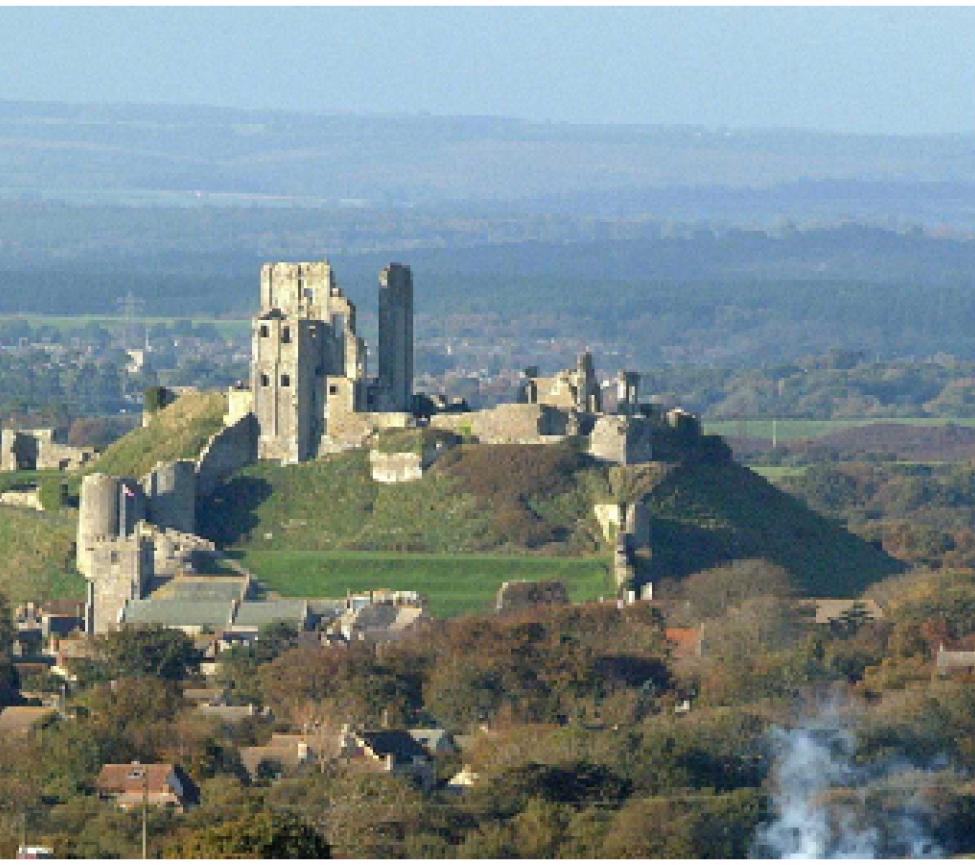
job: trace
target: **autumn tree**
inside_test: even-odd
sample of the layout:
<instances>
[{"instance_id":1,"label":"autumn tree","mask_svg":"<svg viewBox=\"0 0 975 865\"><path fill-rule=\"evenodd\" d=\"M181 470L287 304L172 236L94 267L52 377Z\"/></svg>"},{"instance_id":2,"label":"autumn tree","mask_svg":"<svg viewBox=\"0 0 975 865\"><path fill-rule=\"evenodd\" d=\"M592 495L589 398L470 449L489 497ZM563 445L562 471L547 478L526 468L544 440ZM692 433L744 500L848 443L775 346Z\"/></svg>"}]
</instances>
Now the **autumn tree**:
<instances>
[{"instance_id":1,"label":"autumn tree","mask_svg":"<svg viewBox=\"0 0 975 865\"><path fill-rule=\"evenodd\" d=\"M156 625L126 626L94 638L95 658L101 663L109 677L116 678L150 675L169 681L178 681L186 677L199 664L199 654L196 650L191 639L179 630Z\"/></svg>"},{"instance_id":2,"label":"autumn tree","mask_svg":"<svg viewBox=\"0 0 975 865\"><path fill-rule=\"evenodd\" d=\"M760 597L787 598L792 594L791 582L787 571L781 567L760 559L750 559L737 561L690 575L682 583L683 597L689 602L694 615L699 619L711 619L725 614L729 609L739 606L745 601Z\"/></svg>"}]
</instances>

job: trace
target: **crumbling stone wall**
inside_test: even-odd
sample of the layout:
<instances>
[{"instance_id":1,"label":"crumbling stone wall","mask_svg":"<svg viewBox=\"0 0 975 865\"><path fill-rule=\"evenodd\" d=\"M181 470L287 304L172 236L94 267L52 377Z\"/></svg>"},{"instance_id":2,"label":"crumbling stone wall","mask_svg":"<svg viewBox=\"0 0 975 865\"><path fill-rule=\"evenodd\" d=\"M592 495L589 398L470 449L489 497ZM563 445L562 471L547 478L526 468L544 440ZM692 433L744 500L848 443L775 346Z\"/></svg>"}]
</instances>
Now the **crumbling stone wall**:
<instances>
[{"instance_id":1,"label":"crumbling stone wall","mask_svg":"<svg viewBox=\"0 0 975 865\"><path fill-rule=\"evenodd\" d=\"M26 490L10 490L0 493L0 504L14 507L27 508L43 512L44 508L40 500L40 492L37 488Z\"/></svg>"},{"instance_id":2,"label":"crumbling stone wall","mask_svg":"<svg viewBox=\"0 0 975 865\"><path fill-rule=\"evenodd\" d=\"M328 421L328 433L322 443L319 454L339 452L350 448L363 446L371 435L378 430L393 429L407 429L415 423L412 414L404 412L385 412L341 411L333 415L330 410Z\"/></svg>"},{"instance_id":3,"label":"crumbling stone wall","mask_svg":"<svg viewBox=\"0 0 975 865\"><path fill-rule=\"evenodd\" d=\"M206 496L213 492L222 480L234 472L251 464L257 459L257 423L253 414L247 414L214 435L203 450L196 464L196 493L201 496Z\"/></svg>"},{"instance_id":4,"label":"crumbling stone wall","mask_svg":"<svg viewBox=\"0 0 975 865\"><path fill-rule=\"evenodd\" d=\"M371 476L373 480L382 483L402 483L421 479L424 472L424 467L422 455L417 453L383 453L372 449L369 454Z\"/></svg>"},{"instance_id":5,"label":"crumbling stone wall","mask_svg":"<svg viewBox=\"0 0 975 865\"><path fill-rule=\"evenodd\" d=\"M483 443L498 444L508 443L531 444L554 443L580 431L580 419L574 410L561 410L548 405L511 403L500 405L492 409L465 413L434 415L429 423L433 428L450 430L460 435L471 434Z\"/></svg>"},{"instance_id":6,"label":"crumbling stone wall","mask_svg":"<svg viewBox=\"0 0 975 865\"><path fill-rule=\"evenodd\" d=\"M141 480L148 499L148 518L156 526L163 529L169 528L186 533L192 533L195 529L196 477L196 463L190 460L180 460L156 464L155 468Z\"/></svg>"},{"instance_id":7,"label":"crumbling stone wall","mask_svg":"<svg viewBox=\"0 0 975 865\"><path fill-rule=\"evenodd\" d=\"M655 423L648 418L618 415L604 415L596 419L590 438L590 452L594 457L624 465L647 462L653 459L653 438Z\"/></svg>"},{"instance_id":8,"label":"crumbling stone wall","mask_svg":"<svg viewBox=\"0 0 975 865\"><path fill-rule=\"evenodd\" d=\"M595 375L591 352L585 352L579 355L576 368L561 371L550 377L539 377L535 367L526 370L525 380L519 395L519 401L531 404L535 403L565 410L574 410L578 412L598 413L602 411L601 389Z\"/></svg>"},{"instance_id":9,"label":"crumbling stone wall","mask_svg":"<svg viewBox=\"0 0 975 865\"><path fill-rule=\"evenodd\" d=\"M97 449L89 447L77 447L67 444L67 433L64 429L44 428L42 429L5 429L0 434L0 469L9 471L49 469L73 470L90 462L97 454Z\"/></svg>"},{"instance_id":10,"label":"crumbling stone wall","mask_svg":"<svg viewBox=\"0 0 975 865\"><path fill-rule=\"evenodd\" d=\"M386 452L376 449L371 449L369 455L371 476L373 480L382 483L396 483L407 482L421 479L425 471L433 465L437 459L449 450L455 442L449 442L441 439L423 447L422 452Z\"/></svg>"}]
</instances>

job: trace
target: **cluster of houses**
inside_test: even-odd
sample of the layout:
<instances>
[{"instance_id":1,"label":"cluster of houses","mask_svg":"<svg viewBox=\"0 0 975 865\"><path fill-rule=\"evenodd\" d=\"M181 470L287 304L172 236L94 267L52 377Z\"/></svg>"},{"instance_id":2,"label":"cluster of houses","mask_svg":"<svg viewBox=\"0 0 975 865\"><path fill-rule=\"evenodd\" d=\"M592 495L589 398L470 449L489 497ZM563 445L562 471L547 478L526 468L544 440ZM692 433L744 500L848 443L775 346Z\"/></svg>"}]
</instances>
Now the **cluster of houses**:
<instances>
[{"instance_id":1,"label":"cluster of houses","mask_svg":"<svg viewBox=\"0 0 975 865\"><path fill-rule=\"evenodd\" d=\"M301 771L303 767L313 768L325 762L346 766L358 771L389 774L408 778L423 789L430 789L435 781L435 757L458 753L456 743L445 730L353 729L345 725L337 732L290 733L274 732L266 745L240 748L241 760L252 779L272 780L286 773ZM95 782L95 789L100 798L113 800L123 810L151 807L168 807L180 812L199 804L199 789L182 767L174 763L134 764L104 764ZM477 781L477 774L466 766L445 788L451 791L460 791Z\"/></svg>"},{"instance_id":2,"label":"cluster of houses","mask_svg":"<svg viewBox=\"0 0 975 865\"><path fill-rule=\"evenodd\" d=\"M183 577L170 582L167 595L126 602L121 619L121 625L156 625L179 629L192 638L204 659L203 674L214 674L221 652L259 638L260 631L271 624L285 623L300 633L304 642L329 644L359 642L381 643L395 641L431 619L426 598L415 592L383 589L350 594L341 599L250 599L247 593L238 591L237 580L198 579ZM21 605L15 610L13 655L23 673L52 668L55 673L66 673L71 657L89 657L91 643L85 636L85 604L80 601L59 600Z\"/></svg>"},{"instance_id":3,"label":"cluster of houses","mask_svg":"<svg viewBox=\"0 0 975 865\"><path fill-rule=\"evenodd\" d=\"M161 624L180 628L192 637L205 660L201 672L215 673L221 652L241 642L260 639L260 627L270 622L289 622L301 630L300 639L311 644L366 640L377 643L398 639L429 617L424 599L415 593L380 590L328 601L290 600L247 601L166 599L128 602L125 621ZM272 731L266 744L241 747L240 760L252 780L272 782L282 776L314 770L327 764L344 766L353 770L405 777L425 791L435 786L437 758L465 753L469 737L457 736L438 726L412 729L368 728L318 723ZM15 661L24 673L49 668L69 676L71 658L84 657L90 640L83 635L84 609L80 602L53 602L45 605L26 604L16 609ZM199 789L179 763L104 764L94 784L100 798L113 800L121 808L166 807L182 811L199 803ZM184 687L183 696L189 711L222 723L237 724L254 715L273 722L267 708L232 704L225 689L209 684ZM10 706L0 711L0 737L13 739L27 735L64 711L64 697L45 696L39 705ZM821 624L883 618L883 608L871 601L808 599L802 602L811 618ZM933 668L938 674L975 670L975 637L957 644L932 646ZM704 627L666 628L674 658L692 660L708 653ZM478 783L478 773L466 764L441 787L458 794ZM498 595L499 612L519 606L521 586L509 586ZM688 701L674 710L681 713L691 710Z\"/></svg>"}]
</instances>

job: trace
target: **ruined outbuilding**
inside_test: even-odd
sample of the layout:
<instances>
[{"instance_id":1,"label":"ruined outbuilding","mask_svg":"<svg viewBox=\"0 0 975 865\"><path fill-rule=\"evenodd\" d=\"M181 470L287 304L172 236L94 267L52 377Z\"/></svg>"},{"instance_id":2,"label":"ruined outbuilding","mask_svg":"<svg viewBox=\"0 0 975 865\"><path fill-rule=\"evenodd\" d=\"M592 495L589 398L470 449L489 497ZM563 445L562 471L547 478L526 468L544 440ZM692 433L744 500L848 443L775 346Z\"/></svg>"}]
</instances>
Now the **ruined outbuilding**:
<instances>
[{"instance_id":1,"label":"ruined outbuilding","mask_svg":"<svg viewBox=\"0 0 975 865\"><path fill-rule=\"evenodd\" d=\"M90 447L76 447L68 444L66 430L58 428L39 428L35 429L4 429L0 434L0 470L7 471L42 470L48 469L71 470L84 466L97 456L97 449Z\"/></svg>"}]
</instances>

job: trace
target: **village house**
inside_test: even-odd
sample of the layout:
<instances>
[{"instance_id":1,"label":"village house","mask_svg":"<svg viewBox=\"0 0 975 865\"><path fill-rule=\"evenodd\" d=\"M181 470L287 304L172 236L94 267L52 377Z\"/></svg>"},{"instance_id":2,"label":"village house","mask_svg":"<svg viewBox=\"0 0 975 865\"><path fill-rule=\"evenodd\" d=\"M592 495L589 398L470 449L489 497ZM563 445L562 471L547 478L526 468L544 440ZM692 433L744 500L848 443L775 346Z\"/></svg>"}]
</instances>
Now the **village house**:
<instances>
[{"instance_id":1,"label":"village house","mask_svg":"<svg viewBox=\"0 0 975 865\"><path fill-rule=\"evenodd\" d=\"M406 730L379 730L355 731L345 726L340 737L340 757L347 765L364 771L381 772L407 777L426 790L434 783L434 761L428 752Z\"/></svg>"},{"instance_id":2,"label":"village house","mask_svg":"<svg viewBox=\"0 0 975 865\"><path fill-rule=\"evenodd\" d=\"M308 736L303 734L273 733L268 745L243 747L240 750L241 760L251 779L274 778L314 763L319 759L321 747L317 749L313 748ZM336 746L332 752L338 752Z\"/></svg>"},{"instance_id":3,"label":"village house","mask_svg":"<svg viewBox=\"0 0 975 865\"><path fill-rule=\"evenodd\" d=\"M167 763L145 764L135 762L127 764L104 764L96 780L95 786L99 796L104 799L112 799L123 811L141 807L144 802L153 807L170 807L179 812L198 803L198 792L194 783L177 764Z\"/></svg>"}]
</instances>

